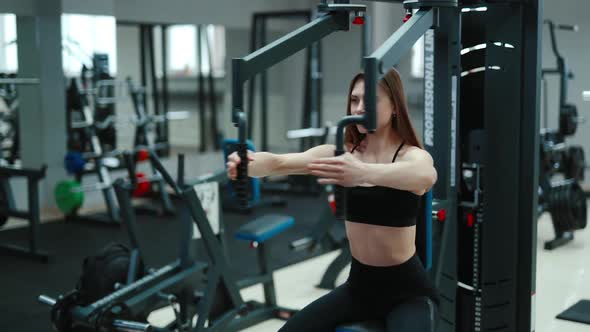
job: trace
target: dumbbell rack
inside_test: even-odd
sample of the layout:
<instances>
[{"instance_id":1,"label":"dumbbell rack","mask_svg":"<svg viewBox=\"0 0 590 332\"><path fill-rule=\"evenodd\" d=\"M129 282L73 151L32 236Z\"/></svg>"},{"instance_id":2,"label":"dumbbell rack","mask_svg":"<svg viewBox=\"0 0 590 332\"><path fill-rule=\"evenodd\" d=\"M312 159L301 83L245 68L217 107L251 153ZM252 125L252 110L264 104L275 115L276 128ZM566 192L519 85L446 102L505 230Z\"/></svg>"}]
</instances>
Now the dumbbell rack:
<instances>
[{"instance_id":1,"label":"dumbbell rack","mask_svg":"<svg viewBox=\"0 0 590 332\"><path fill-rule=\"evenodd\" d=\"M101 213L90 215L79 215L77 209L66 216L66 221L78 222L82 222L86 223L91 222L109 225L120 225L119 207L117 206L109 170L105 163L106 157L114 157L120 165L120 158L121 152L116 150L105 153L103 151L96 130L101 124L95 122L91 110L91 106L97 102L92 90L85 91L86 102L82 107L83 120L71 124L72 128L85 129L90 140L90 151L82 154L83 160L93 160L93 167L78 170L75 174L77 183L82 183L82 179L84 175L92 173L96 174L99 181L94 184L81 186L80 191L91 191L100 190L102 192L107 210L106 213ZM152 164L152 175L147 181L157 184L162 205L162 209L158 213L170 215L174 213L173 207L168 194L164 188L163 180L158 176ZM136 206L137 212L154 212L154 209L143 206ZM129 79L124 83L129 87L130 95L134 91ZM113 102L114 100L108 98L107 102ZM107 122L112 122L112 119L106 119Z\"/></svg>"}]
</instances>

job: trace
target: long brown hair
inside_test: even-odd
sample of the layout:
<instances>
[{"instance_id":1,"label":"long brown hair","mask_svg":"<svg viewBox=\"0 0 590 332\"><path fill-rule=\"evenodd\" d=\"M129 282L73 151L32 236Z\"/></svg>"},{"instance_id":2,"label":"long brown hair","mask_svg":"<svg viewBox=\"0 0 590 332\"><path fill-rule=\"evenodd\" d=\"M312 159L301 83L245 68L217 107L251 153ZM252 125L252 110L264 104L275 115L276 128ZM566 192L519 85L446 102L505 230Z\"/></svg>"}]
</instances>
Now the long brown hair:
<instances>
[{"instance_id":1,"label":"long brown hair","mask_svg":"<svg viewBox=\"0 0 590 332\"><path fill-rule=\"evenodd\" d=\"M419 139L409 117L403 85L399 74L394 67L387 72L379 82L386 92L392 103L397 115L391 119L391 124L401 138L406 144L423 149L423 145ZM360 144L366 135L360 133L355 125L350 125L346 127L345 136L345 145L351 148ZM348 95L347 108L347 115L351 115L350 105L351 101L350 97L353 89L358 80L364 79L364 73L361 72L354 76L350 83Z\"/></svg>"}]
</instances>

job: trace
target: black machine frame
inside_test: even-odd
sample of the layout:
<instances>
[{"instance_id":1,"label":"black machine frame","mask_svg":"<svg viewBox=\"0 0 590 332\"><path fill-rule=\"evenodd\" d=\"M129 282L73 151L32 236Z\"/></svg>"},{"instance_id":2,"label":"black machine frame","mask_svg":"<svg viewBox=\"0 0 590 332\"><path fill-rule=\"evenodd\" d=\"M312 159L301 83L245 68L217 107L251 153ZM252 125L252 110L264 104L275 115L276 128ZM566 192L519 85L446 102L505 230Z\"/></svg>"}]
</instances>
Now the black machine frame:
<instances>
[{"instance_id":1,"label":"black machine frame","mask_svg":"<svg viewBox=\"0 0 590 332\"><path fill-rule=\"evenodd\" d=\"M28 220L28 248L12 244L4 244L0 245L0 253L28 258L43 263L47 263L49 259L49 254L39 248L40 236L40 222L39 183L45 176L47 166L43 165L40 169L24 168L13 165L0 165L0 200L3 204L0 208L0 228L7 221L8 217L14 217ZM27 187L27 199L28 205L26 210L18 209L13 196L10 180L15 177L21 177L26 179Z\"/></svg>"},{"instance_id":2,"label":"black machine frame","mask_svg":"<svg viewBox=\"0 0 590 332\"><path fill-rule=\"evenodd\" d=\"M303 90L302 119L301 128L314 127L320 127L322 119L322 104L321 100L322 78L322 69L321 42L319 41L308 46L306 52L305 76ZM257 12L252 15L250 47L250 52L253 52L267 44L267 25L269 20L303 20L307 23L313 19L315 13L311 10L298 10L294 11ZM261 136L261 150L268 151L268 79L266 69L259 74L259 82L260 114L261 124L260 128ZM249 81L248 92L248 123L253 124L255 113L255 89L257 78L256 76ZM311 147L313 143L308 139L301 139L301 150ZM252 130L253 126L248 127L248 137L253 137Z\"/></svg>"},{"instance_id":3,"label":"black machine frame","mask_svg":"<svg viewBox=\"0 0 590 332\"><path fill-rule=\"evenodd\" d=\"M446 209L447 217L444 223L435 222L433 243L435 250L433 278L442 298L439 331L478 331L489 330L516 331L534 331L535 270L538 172L540 58L542 3L537 0L474 1L442 0L403 0L405 9L416 11L409 20L372 54L364 59L366 112L364 116L347 117L339 121L337 135L337 153L342 153L343 131L348 124L361 123L370 131L375 131L375 106L376 84L386 68L391 67L421 36L425 36L424 119L424 141L426 150L431 154L438 171L438 179L432 190L437 209ZM342 1L332 4L323 1L318 8L326 10L326 14L243 58L233 58L233 91L232 120L237 127L240 141L246 142L247 124L243 106L243 84L254 76L334 31L349 29L349 12L365 10ZM470 164L463 152L471 130L482 129L471 123L460 123L461 116L459 92L461 88L462 66L460 54L462 45L461 34L461 10L484 5L493 24L486 24L485 93L482 116L485 123L485 134L480 145L481 160ZM467 222L463 213L467 208L479 212L476 222L482 233L471 255L458 256L458 228ZM456 267L465 265L475 266L473 276L478 283L467 287L471 294L462 296ZM462 189L463 171L475 165L482 189L474 194ZM495 47L495 42L504 40L509 35L515 51L507 55L506 50ZM240 163L238 182L245 180L247 163ZM239 155L246 161L245 145ZM491 70L498 62L503 70ZM337 201L342 202L342 192Z\"/></svg>"}]
</instances>

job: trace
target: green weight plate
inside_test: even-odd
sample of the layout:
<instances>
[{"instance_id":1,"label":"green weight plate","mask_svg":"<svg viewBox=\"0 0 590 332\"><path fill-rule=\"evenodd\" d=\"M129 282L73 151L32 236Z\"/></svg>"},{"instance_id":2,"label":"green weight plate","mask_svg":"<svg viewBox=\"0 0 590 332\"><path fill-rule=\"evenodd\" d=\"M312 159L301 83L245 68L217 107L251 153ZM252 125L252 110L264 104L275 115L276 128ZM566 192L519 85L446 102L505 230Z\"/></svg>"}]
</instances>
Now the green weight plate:
<instances>
[{"instance_id":1,"label":"green weight plate","mask_svg":"<svg viewBox=\"0 0 590 332\"><path fill-rule=\"evenodd\" d=\"M66 215L70 214L82 206L84 199L84 193L76 190L80 188L80 184L76 181L72 180L65 180L67 181L62 181L57 184L54 190L54 194L57 206Z\"/></svg>"}]
</instances>

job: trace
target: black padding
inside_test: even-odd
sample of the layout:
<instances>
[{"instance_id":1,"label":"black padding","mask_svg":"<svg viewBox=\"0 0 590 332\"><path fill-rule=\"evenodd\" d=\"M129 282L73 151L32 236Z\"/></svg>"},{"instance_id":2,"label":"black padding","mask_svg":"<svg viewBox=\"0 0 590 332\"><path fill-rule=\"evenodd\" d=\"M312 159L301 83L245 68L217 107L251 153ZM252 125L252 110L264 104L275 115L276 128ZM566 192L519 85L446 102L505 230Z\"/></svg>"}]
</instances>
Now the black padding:
<instances>
[{"instance_id":1,"label":"black padding","mask_svg":"<svg viewBox=\"0 0 590 332\"><path fill-rule=\"evenodd\" d=\"M238 239L254 241L261 243L275 236L294 225L294 219L292 216L272 214L268 214L249 222L238 229L235 236Z\"/></svg>"},{"instance_id":2,"label":"black padding","mask_svg":"<svg viewBox=\"0 0 590 332\"><path fill-rule=\"evenodd\" d=\"M555 317L559 319L572 321L580 323L590 324L590 300L581 300Z\"/></svg>"}]
</instances>

